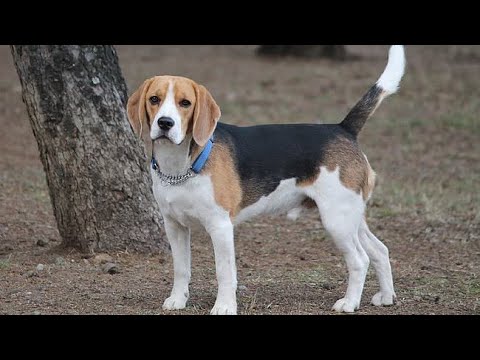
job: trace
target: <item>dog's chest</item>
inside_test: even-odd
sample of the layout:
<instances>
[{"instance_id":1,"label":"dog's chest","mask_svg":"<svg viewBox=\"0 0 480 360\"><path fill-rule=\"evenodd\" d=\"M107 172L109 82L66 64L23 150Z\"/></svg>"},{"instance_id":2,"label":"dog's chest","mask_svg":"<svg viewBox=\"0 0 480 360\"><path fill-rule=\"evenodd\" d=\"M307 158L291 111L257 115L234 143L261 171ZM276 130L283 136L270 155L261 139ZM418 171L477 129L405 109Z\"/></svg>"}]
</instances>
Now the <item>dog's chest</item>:
<instances>
[{"instance_id":1,"label":"dog's chest","mask_svg":"<svg viewBox=\"0 0 480 360\"><path fill-rule=\"evenodd\" d=\"M167 215L173 218L183 225L188 227L199 222L203 224L207 223L210 219L222 214L223 210L217 205L214 199L213 185L209 176L205 176L199 175L191 179L180 185L170 185L164 186L158 178L156 174L152 173L153 183L153 190L155 198L163 215Z\"/></svg>"}]
</instances>

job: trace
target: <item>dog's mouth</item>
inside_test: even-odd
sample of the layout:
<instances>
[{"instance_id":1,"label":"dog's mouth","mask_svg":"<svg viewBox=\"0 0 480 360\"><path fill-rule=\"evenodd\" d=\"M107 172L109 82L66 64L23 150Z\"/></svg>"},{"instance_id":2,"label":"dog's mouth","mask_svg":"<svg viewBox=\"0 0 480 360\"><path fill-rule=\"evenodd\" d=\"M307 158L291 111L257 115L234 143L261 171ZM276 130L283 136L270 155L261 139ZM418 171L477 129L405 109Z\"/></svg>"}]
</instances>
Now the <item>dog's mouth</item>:
<instances>
[{"instance_id":1,"label":"dog's mouth","mask_svg":"<svg viewBox=\"0 0 480 360\"><path fill-rule=\"evenodd\" d=\"M183 141L183 140L178 144L171 139L170 137L163 133L164 134L161 134L155 138L152 138L152 142L157 142L161 144L164 143L170 143L175 145L179 145L184 142Z\"/></svg>"},{"instance_id":2,"label":"dog's mouth","mask_svg":"<svg viewBox=\"0 0 480 360\"><path fill-rule=\"evenodd\" d=\"M152 141L162 140L165 139L171 141L171 140L167 135L163 134L162 134L158 136L157 137L152 139Z\"/></svg>"},{"instance_id":3,"label":"dog's mouth","mask_svg":"<svg viewBox=\"0 0 480 360\"><path fill-rule=\"evenodd\" d=\"M163 142L168 141L172 143L174 143L174 142L169 135L168 137L168 132L162 131L160 131L156 137L151 139L154 142Z\"/></svg>"}]
</instances>

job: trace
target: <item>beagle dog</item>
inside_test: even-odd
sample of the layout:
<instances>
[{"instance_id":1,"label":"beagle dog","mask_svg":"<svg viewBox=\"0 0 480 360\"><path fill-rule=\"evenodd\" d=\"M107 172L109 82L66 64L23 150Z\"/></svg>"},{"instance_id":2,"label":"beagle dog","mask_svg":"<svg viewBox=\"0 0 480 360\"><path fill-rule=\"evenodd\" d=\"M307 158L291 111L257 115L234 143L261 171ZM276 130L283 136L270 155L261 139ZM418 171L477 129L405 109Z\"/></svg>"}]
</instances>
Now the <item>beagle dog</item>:
<instances>
[{"instance_id":1,"label":"beagle dog","mask_svg":"<svg viewBox=\"0 0 480 360\"><path fill-rule=\"evenodd\" d=\"M333 311L350 313L358 309L370 260L375 269L380 291L373 296L372 303L377 306L392 305L396 297L387 247L370 231L365 219L365 207L374 187L375 174L357 142L357 136L367 120L385 97L396 92L404 72L405 58L403 46L395 45L390 48L388 63L382 75L339 124L294 124L239 127L219 122L221 110L206 88L187 78L175 76L156 76L145 81L129 98L127 107L128 117L134 132L144 140L147 154L151 159L150 169L153 182L153 192L160 209L173 256L174 282L170 296L164 301L163 308L169 310L185 308L189 295L189 285L191 272L190 229L193 223L200 223L210 235L214 247L218 293L211 314L237 314L236 292L237 282L234 246L234 225L260 214L285 214L292 219L298 218L303 210L317 207L324 227L345 258L349 276L346 294L333 305Z\"/></svg>"}]
</instances>

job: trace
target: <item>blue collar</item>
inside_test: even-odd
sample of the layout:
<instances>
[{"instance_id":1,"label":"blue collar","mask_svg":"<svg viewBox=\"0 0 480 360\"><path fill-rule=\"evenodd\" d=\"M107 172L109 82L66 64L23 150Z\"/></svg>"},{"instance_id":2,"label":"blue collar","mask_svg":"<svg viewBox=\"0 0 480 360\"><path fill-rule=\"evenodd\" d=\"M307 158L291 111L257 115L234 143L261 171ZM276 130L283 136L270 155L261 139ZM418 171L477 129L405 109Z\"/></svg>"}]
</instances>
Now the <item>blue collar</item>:
<instances>
[{"instance_id":1,"label":"blue collar","mask_svg":"<svg viewBox=\"0 0 480 360\"><path fill-rule=\"evenodd\" d=\"M194 162L191 167L191 170L197 174L202 170L209 157L210 154L213 147L213 134L212 136L208 141L201 153L198 156Z\"/></svg>"},{"instance_id":2,"label":"blue collar","mask_svg":"<svg viewBox=\"0 0 480 360\"><path fill-rule=\"evenodd\" d=\"M213 136L209 139L201 153L197 156L196 160L193 163L190 168L190 170L197 174L203 169L210 155L211 151L213 147L214 136L212 135ZM152 155L151 165L154 170L157 171L159 170L158 164L156 160Z\"/></svg>"}]
</instances>

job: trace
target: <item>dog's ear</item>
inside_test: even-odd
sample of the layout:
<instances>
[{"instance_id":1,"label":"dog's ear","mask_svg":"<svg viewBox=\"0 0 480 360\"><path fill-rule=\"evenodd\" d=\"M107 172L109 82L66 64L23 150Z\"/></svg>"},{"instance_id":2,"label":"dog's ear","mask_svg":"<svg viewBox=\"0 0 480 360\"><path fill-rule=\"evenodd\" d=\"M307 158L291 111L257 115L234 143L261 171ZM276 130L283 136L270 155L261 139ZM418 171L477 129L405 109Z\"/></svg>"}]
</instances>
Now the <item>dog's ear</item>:
<instances>
[{"instance_id":1,"label":"dog's ear","mask_svg":"<svg viewBox=\"0 0 480 360\"><path fill-rule=\"evenodd\" d=\"M149 134L147 121L149 121L148 116L146 109L146 94L154 78L146 79L143 84L129 97L127 105L127 112L130 123L136 135L141 137L145 142Z\"/></svg>"},{"instance_id":2,"label":"dog's ear","mask_svg":"<svg viewBox=\"0 0 480 360\"><path fill-rule=\"evenodd\" d=\"M196 99L195 107L193 117L193 140L200 146L204 146L212 135L215 129L217 123L221 115L221 112L219 107L208 90L203 86L198 84L194 84Z\"/></svg>"}]
</instances>

